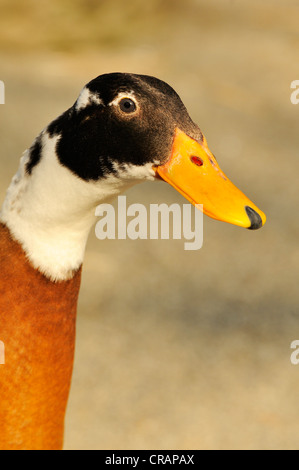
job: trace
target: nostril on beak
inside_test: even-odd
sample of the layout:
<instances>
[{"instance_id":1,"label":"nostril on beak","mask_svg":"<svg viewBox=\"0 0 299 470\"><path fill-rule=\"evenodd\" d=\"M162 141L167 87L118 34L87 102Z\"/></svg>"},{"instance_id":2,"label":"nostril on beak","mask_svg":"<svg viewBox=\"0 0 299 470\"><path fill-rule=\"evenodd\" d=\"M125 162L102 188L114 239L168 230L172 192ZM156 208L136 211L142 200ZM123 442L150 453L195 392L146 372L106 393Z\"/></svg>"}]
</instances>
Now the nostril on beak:
<instances>
[{"instance_id":1,"label":"nostril on beak","mask_svg":"<svg viewBox=\"0 0 299 470\"><path fill-rule=\"evenodd\" d=\"M245 209L251 223L251 226L248 228L251 230L256 230L262 227L263 223L262 224L262 219L261 217L255 210L248 206L245 206Z\"/></svg>"},{"instance_id":2,"label":"nostril on beak","mask_svg":"<svg viewBox=\"0 0 299 470\"><path fill-rule=\"evenodd\" d=\"M191 157L191 162L198 166L202 166L203 165L203 161L200 157L194 156Z\"/></svg>"}]
</instances>

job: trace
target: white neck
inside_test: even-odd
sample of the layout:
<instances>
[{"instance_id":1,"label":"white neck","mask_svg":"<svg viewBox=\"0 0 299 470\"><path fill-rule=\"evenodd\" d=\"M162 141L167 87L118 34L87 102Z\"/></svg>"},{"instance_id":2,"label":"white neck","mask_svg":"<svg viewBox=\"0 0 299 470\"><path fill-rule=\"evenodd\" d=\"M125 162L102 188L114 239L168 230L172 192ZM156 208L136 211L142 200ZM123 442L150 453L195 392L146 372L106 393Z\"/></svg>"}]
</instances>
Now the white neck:
<instances>
[{"instance_id":1,"label":"white neck","mask_svg":"<svg viewBox=\"0 0 299 470\"><path fill-rule=\"evenodd\" d=\"M46 131L42 132L42 157L40 161L33 169L31 174L26 173L26 167L30 154L28 150L23 155L19 170L13 179L0 213L0 220L7 225L15 239L20 242L28 258L33 266L53 281L60 281L70 279L82 264L87 240L91 228L95 220L95 209L99 203L108 201L122 192L129 187L146 179L153 179L154 173L148 165L137 167L128 166L120 171L117 176L110 176L97 182L86 182L75 175L67 168L61 165L56 154L56 146L59 136L50 138Z\"/></svg>"}]
</instances>

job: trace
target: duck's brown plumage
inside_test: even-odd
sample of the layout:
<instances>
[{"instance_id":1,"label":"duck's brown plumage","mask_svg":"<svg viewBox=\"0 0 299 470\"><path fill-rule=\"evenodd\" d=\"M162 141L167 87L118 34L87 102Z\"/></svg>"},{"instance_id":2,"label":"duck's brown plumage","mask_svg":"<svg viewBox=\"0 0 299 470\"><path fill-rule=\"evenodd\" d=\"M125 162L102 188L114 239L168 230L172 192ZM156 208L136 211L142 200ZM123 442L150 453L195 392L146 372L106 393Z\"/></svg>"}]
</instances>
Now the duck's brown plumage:
<instances>
[{"instance_id":1,"label":"duck's brown plumage","mask_svg":"<svg viewBox=\"0 0 299 470\"><path fill-rule=\"evenodd\" d=\"M12 239L8 229L0 224L0 336L5 345L6 358L5 365L0 366L0 450L15 449L61 449L63 442L64 418L71 380L74 351L76 310L81 274L81 270L69 281L54 283L47 279L30 265L20 245Z\"/></svg>"}]
</instances>

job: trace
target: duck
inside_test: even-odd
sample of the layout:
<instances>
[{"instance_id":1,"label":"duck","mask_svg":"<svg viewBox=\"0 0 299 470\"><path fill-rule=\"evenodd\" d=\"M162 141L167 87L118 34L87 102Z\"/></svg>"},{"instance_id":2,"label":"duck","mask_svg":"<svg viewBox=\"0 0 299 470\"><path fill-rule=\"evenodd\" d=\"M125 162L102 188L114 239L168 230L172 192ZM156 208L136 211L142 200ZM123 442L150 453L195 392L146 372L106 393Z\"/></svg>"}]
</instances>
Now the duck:
<instances>
[{"instance_id":1,"label":"duck","mask_svg":"<svg viewBox=\"0 0 299 470\"><path fill-rule=\"evenodd\" d=\"M95 210L98 205L112 200L132 186L146 181L167 182L192 204L200 206L205 214L212 218L252 230L260 229L266 222L266 215L232 183L222 171L198 125L193 122L184 104L172 87L163 81L151 76L126 73L108 73L93 79L83 88L74 104L42 130L33 143L22 156L18 170L9 187L0 212L0 340L5 346L5 364L0 366L0 419L1 425L0 450L63 450L65 416L71 384L75 345L77 304L84 256L88 236L96 219Z\"/></svg>"}]
</instances>

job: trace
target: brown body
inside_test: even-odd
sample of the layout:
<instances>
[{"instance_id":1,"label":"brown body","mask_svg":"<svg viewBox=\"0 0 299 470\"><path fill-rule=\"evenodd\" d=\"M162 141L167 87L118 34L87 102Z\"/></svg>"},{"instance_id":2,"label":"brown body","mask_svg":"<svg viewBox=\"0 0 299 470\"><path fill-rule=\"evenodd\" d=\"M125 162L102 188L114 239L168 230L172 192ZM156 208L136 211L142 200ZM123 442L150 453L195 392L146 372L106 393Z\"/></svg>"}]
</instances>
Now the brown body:
<instances>
[{"instance_id":1,"label":"brown body","mask_svg":"<svg viewBox=\"0 0 299 470\"><path fill-rule=\"evenodd\" d=\"M71 380L74 353L76 313L81 274L81 269L72 280L58 283L51 282L30 265L20 245L12 239L6 227L0 223L0 340L5 344L5 364L0 366L0 450L21 449L61 449L63 444L64 419Z\"/></svg>"}]
</instances>

